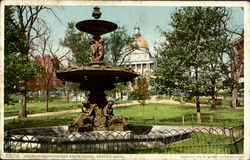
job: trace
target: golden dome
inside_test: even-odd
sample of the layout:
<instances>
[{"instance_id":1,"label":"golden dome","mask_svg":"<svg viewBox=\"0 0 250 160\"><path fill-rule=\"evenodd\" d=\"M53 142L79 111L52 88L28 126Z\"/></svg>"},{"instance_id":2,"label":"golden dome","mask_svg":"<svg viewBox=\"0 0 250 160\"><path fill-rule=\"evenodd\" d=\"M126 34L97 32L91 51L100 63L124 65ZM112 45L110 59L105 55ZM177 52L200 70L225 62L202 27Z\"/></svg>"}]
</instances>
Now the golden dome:
<instances>
[{"instance_id":1,"label":"golden dome","mask_svg":"<svg viewBox=\"0 0 250 160\"><path fill-rule=\"evenodd\" d=\"M133 38L133 42L132 43L127 45L125 49L127 51L131 49L132 47L132 46L136 48L137 49L145 51L146 51L150 50L148 48L148 44L146 40L142 37L140 33L140 29L136 23L136 25L134 29L135 32L132 38Z\"/></svg>"},{"instance_id":2,"label":"golden dome","mask_svg":"<svg viewBox=\"0 0 250 160\"><path fill-rule=\"evenodd\" d=\"M147 42L142 36L138 35L134 35L133 38L134 39L132 43L133 44L128 44L126 47L126 51L132 48L132 46L136 48L137 49L141 50L148 51L148 44Z\"/></svg>"}]
</instances>

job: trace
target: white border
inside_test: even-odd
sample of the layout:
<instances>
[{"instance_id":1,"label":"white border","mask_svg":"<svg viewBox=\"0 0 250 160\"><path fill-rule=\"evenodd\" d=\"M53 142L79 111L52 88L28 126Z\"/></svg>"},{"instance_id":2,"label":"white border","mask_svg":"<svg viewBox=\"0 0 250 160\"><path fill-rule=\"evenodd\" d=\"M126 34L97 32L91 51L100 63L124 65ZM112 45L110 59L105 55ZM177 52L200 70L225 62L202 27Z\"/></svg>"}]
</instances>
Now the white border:
<instances>
[{"instance_id":1,"label":"white border","mask_svg":"<svg viewBox=\"0 0 250 160\"><path fill-rule=\"evenodd\" d=\"M250 20L250 3L246 1L203 1L195 1L191 2L187 1L85 1L77 0L79 1L57 0L4 0L1 2L0 15L0 22L1 26L0 31L1 40L0 51L0 91L1 89L0 98L0 139L0 157L4 159L179 159L211 159L228 160L239 159L241 160L246 159L250 159L250 80L249 76L250 70L250 58L249 54L250 52L249 48L250 42L250 26L249 28ZM39 154L31 153L3 153L3 142L4 114L3 110L4 108L4 98L3 94L4 90L4 57L3 48L4 40L3 36L4 30L4 5L36 5L38 4L43 5L85 5L83 6L92 5L105 6L109 5L120 6L223 6L244 7L244 47L244 59L245 57L244 70L245 74L244 81L244 98L244 124L245 128L244 133L244 155L205 154L207 155L197 154L194 155L190 154L183 154L179 155L169 154L57 154L37 153Z\"/></svg>"}]
</instances>

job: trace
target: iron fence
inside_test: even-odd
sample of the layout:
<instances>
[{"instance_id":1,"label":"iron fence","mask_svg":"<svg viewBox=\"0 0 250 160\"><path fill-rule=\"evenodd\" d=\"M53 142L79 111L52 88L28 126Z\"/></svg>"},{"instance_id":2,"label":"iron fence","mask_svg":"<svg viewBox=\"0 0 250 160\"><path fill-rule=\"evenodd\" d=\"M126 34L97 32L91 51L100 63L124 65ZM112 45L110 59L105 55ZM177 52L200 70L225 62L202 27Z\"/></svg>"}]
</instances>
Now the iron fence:
<instances>
[{"instance_id":1,"label":"iron fence","mask_svg":"<svg viewBox=\"0 0 250 160\"><path fill-rule=\"evenodd\" d=\"M215 126L228 128L232 127L236 128L240 128L244 127L244 123L243 119L222 119L212 116L213 115L202 116L202 123L200 124L197 123L196 115L187 115L178 117L170 118L155 118L157 117L150 118L130 117L125 117L126 120L130 123L134 125L177 125L189 125L194 126L198 125L207 126Z\"/></svg>"},{"instance_id":2,"label":"iron fence","mask_svg":"<svg viewBox=\"0 0 250 160\"><path fill-rule=\"evenodd\" d=\"M211 153L215 154L218 153L222 154L243 153L243 130L235 130L232 128L227 129L223 128L208 128L184 128L157 130L143 129L141 128L130 131L118 132L111 132L107 131L101 132L83 132L85 133L68 132L61 134L52 135L48 134L27 134L16 133L10 130L5 133L4 142L4 148L5 152L17 152L62 153L176 153L180 154L185 153L192 153L190 154L199 153Z\"/></svg>"}]
</instances>

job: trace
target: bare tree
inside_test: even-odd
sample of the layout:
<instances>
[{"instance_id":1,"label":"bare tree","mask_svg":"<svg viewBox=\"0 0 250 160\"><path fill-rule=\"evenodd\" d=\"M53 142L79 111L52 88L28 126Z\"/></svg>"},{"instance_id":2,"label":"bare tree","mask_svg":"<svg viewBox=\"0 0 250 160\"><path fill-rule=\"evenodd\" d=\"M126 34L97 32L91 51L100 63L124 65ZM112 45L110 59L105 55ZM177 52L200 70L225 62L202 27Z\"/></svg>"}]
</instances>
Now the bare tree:
<instances>
[{"instance_id":1,"label":"bare tree","mask_svg":"<svg viewBox=\"0 0 250 160\"><path fill-rule=\"evenodd\" d=\"M20 29L19 36L26 40L28 44L28 48L23 49L21 52L21 56L29 61L29 57L34 57L33 52L32 52L34 48L33 48L36 39L48 33L47 32L45 25L46 27L46 22L42 19L39 16L40 13L45 10L49 11L51 13L58 19L58 18L51 8L49 8L45 6L17 6L18 20L19 25ZM26 113L26 92L27 94L26 80L22 80L22 86L20 90L21 94L20 99L20 109L18 117L20 118L24 118L27 116Z\"/></svg>"},{"instance_id":2,"label":"bare tree","mask_svg":"<svg viewBox=\"0 0 250 160\"><path fill-rule=\"evenodd\" d=\"M38 43L36 51L39 53L39 56L36 56L36 61L38 61L42 67L42 71L40 75L40 82L42 86L41 89L45 91L45 111L48 112L49 92L55 90L59 86L63 87L62 86L62 82L56 77L56 71L60 69L61 66L62 68L62 62L61 62L65 56L69 53L69 51L64 54L60 57L57 56L60 49L60 45L59 44L55 50L53 48L53 44L50 38L50 32L46 33L48 34L42 36L38 38Z\"/></svg>"}]
</instances>

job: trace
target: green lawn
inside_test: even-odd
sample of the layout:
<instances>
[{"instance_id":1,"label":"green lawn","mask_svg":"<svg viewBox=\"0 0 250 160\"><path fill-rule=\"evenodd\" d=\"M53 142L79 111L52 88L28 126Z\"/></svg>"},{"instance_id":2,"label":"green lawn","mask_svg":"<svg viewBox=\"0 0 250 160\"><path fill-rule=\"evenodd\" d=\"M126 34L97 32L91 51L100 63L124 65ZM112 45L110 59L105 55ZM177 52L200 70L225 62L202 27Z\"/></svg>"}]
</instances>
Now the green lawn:
<instances>
[{"instance_id":1,"label":"green lawn","mask_svg":"<svg viewBox=\"0 0 250 160\"><path fill-rule=\"evenodd\" d=\"M227 106L231 106L232 102L232 100L226 99L219 99L215 101L218 103L217 105ZM209 98L200 98L201 103L210 104L211 104L211 99ZM160 96L158 97L157 98L157 99L162 100L170 100L171 98L169 96ZM244 107L244 101L242 100L238 100L237 106L240 107ZM173 96L172 99L175 100L176 101L180 101L180 97L178 96ZM184 101L188 102L188 98L184 97L183 96L183 101ZM195 98L191 99L194 101L190 102L189 100L189 103L196 103L195 100Z\"/></svg>"},{"instance_id":2,"label":"green lawn","mask_svg":"<svg viewBox=\"0 0 250 160\"><path fill-rule=\"evenodd\" d=\"M185 140L177 143L174 143L157 148L152 148L139 149L134 152L138 153L142 153L163 154L242 154L243 152L243 140L239 138L234 141L239 141L239 144L233 143L233 138L222 135L207 134L205 133L197 132L193 132L191 135L189 140Z\"/></svg>"},{"instance_id":3,"label":"green lawn","mask_svg":"<svg viewBox=\"0 0 250 160\"><path fill-rule=\"evenodd\" d=\"M82 104L82 102L78 101L79 102L74 102L70 101L69 103L65 102L65 100L60 101L60 99L54 99L53 101L49 102L49 112L53 112L67 110L80 108L80 107ZM30 101L27 104L27 109L26 107L27 114L41 113L45 112L45 104L44 100L39 102L40 101L35 100L35 102L32 102L32 100L28 100ZM19 112L20 105L19 103L15 103L11 105L4 104L4 116L6 117L13 116L17 116ZM129 103L132 101L130 100L118 100L113 102L115 103L113 104L118 104Z\"/></svg>"},{"instance_id":4,"label":"green lawn","mask_svg":"<svg viewBox=\"0 0 250 160\"><path fill-rule=\"evenodd\" d=\"M138 125L152 125L156 124L161 125L183 125L183 117L184 119L184 125L196 125L196 108L192 106L179 105L155 104L148 104L144 106L144 110L142 105L127 106L127 107L115 108L114 113L116 115L123 115L129 121ZM228 127L230 126L234 127L243 125L244 110L237 110L217 108L218 109L213 109L206 107L201 107L202 125L207 125L224 126Z\"/></svg>"},{"instance_id":5,"label":"green lawn","mask_svg":"<svg viewBox=\"0 0 250 160\"><path fill-rule=\"evenodd\" d=\"M113 104L118 104L131 103L133 101L131 100L117 100L113 102L115 103Z\"/></svg>"},{"instance_id":6,"label":"green lawn","mask_svg":"<svg viewBox=\"0 0 250 160\"><path fill-rule=\"evenodd\" d=\"M75 113L71 114L68 114L51 116L37 117L33 117L22 119L18 119L8 120L4 121L4 128L5 130L10 129L27 128L41 127L56 126L68 125L72 124L73 120L73 118L76 118L78 114L79 113Z\"/></svg>"},{"instance_id":7,"label":"green lawn","mask_svg":"<svg viewBox=\"0 0 250 160\"><path fill-rule=\"evenodd\" d=\"M152 117L159 118L169 118L180 117L184 115L188 116L191 115L196 115L196 108L192 106L180 105L160 104L147 104L143 107L142 105L138 105L123 107L114 108L114 113L115 115L119 115L121 114L126 117L131 117L144 118L154 118ZM225 109L219 108L215 109L212 109L207 107L201 107L201 113L207 117L208 116L213 116L219 118L217 117L224 119L239 119L237 120L243 119L244 111L244 110L237 109L239 110ZM143 116L143 109L144 111L144 117Z\"/></svg>"},{"instance_id":8,"label":"green lawn","mask_svg":"<svg viewBox=\"0 0 250 160\"><path fill-rule=\"evenodd\" d=\"M68 102L70 103L57 101L51 101L53 102L49 102L49 112L54 112L58 111L67 110L73 109L80 108L80 105L82 105L82 102ZM45 102L33 102L35 103L29 102L26 107L27 114L41 113L45 112ZM5 103L4 110L4 117L13 116L17 116L19 112L20 103L16 103L12 105L6 105Z\"/></svg>"},{"instance_id":9,"label":"green lawn","mask_svg":"<svg viewBox=\"0 0 250 160\"><path fill-rule=\"evenodd\" d=\"M243 120L244 110L240 109L236 110L228 109L217 109L213 110L209 108L201 108L202 124L196 124L196 108L192 106L177 105L159 104L148 104L144 106L138 105L123 107L114 108L114 113L116 116L123 115L127 121L133 125L187 125L185 126L196 125L200 125L219 126L228 127L230 126L235 127L243 125ZM78 115L76 114L66 114L64 115L50 116L42 117L38 117L28 118L20 120L14 120L16 121L11 120L5 121L5 129L10 128L23 128L36 127L49 126L64 125L68 125L72 123L72 119ZM184 115L184 124L182 118ZM142 112L144 107L144 113Z\"/></svg>"}]
</instances>

